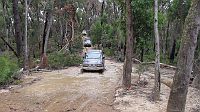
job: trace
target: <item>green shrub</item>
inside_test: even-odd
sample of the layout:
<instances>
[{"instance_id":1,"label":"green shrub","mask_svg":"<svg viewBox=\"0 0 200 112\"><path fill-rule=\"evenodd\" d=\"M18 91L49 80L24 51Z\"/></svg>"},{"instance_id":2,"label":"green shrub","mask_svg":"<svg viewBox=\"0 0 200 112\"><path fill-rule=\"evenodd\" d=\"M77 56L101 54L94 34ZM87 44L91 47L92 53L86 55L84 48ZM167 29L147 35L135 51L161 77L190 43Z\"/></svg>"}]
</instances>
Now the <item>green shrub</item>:
<instances>
[{"instance_id":1,"label":"green shrub","mask_svg":"<svg viewBox=\"0 0 200 112\"><path fill-rule=\"evenodd\" d=\"M82 64L82 58L79 56L74 54L58 53L52 53L51 55L50 53L48 60L49 60L49 64L50 68L57 69L62 68L68 66L75 66L80 65L81 62Z\"/></svg>"},{"instance_id":2,"label":"green shrub","mask_svg":"<svg viewBox=\"0 0 200 112\"><path fill-rule=\"evenodd\" d=\"M76 37L74 41L72 43L70 51L72 53L82 52L83 47L82 38L83 37L78 36L80 37Z\"/></svg>"},{"instance_id":3,"label":"green shrub","mask_svg":"<svg viewBox=\"0 0 200 112\"><path fill-rule=\"evenodd\" d=\"M113 56L114 54L114 50L108 48L104 48L104 50L103 50L105 55L108 56Z\"/></svg>"},{"instance_id":4,"label":"green shrub","mask_svg":"<svg viewBox=\"0 0 200 112\"><path fill-rule=\"evenodd\" d=\"M12 60L7 57L3 56L1 56L0 59L0 85L3 85L7 83L11 82L12 78L13 78L14 74L17 70L18 69L17 62L16 62Z\"/></svg>"},{"instance_id":5,"label":"green shrub","mask_svg":"<svg viewBox=\"0 0 200 112\"><path fill-rule=\"evenodd\" d=\"M144 61L147 62L155 61L155 53L151 52L152 53L145 54L144 57Z\"/></svg>"}]
</instances>

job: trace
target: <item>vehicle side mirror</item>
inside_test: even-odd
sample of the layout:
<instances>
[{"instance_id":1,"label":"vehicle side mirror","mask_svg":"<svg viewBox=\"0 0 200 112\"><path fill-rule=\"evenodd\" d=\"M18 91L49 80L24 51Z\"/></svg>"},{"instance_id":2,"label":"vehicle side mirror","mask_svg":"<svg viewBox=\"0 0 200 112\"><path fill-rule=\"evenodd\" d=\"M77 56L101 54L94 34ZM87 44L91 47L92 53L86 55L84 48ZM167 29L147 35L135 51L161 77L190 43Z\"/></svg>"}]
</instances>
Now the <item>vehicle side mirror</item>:
<instances>
[{"instance_id":1,"label":"vehicle side mirror","mask_svg":"<svg viewBox=\"0 0 200 112\"><path fill-rule=\"evenodd\" d=\"M102 58L105 59L104 55Z\"/></svg>"}]
</instances>

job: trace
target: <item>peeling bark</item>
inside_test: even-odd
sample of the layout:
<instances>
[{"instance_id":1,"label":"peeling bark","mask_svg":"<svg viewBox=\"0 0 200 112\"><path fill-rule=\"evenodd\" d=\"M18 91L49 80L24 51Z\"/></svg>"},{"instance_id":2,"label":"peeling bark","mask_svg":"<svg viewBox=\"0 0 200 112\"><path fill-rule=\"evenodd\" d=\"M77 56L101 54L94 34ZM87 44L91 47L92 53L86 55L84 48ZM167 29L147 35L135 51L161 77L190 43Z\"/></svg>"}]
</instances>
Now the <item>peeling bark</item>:
<instances>
[{"instance_id":1,"label":"peeling bark","mask_svg":"<svg viewBox=\"0 0 200 112\"><path fill-rule=\"evenodd\" d=\"M199 32L200 26L200 0L192 0L192 4L187 17L186 16L185 24L182 36L182 41L178 56L177 70L176 71L173 81L172 90L171 88L170 96L168 102L167 108L167 112L184 112L185 110L186 98L187 96L189 83L190 75L192 71L194 54L197 42L197 37Z\"/></svg>"},{"instance_id":2,"label":"peeling bark","mask_svg":"<svg viewBox=\"0 0 200 112\"><path fill-rule=\"evenodd\" d=\"M160 44L158 28L158 0L154 0L154 26L155 42L155 49L156 53L155 62L155 76L154 87L152 93L152 100L155 101L159 100L160 98L160 84L161 86L160 79Z\"/></svg>"}]
</instances>

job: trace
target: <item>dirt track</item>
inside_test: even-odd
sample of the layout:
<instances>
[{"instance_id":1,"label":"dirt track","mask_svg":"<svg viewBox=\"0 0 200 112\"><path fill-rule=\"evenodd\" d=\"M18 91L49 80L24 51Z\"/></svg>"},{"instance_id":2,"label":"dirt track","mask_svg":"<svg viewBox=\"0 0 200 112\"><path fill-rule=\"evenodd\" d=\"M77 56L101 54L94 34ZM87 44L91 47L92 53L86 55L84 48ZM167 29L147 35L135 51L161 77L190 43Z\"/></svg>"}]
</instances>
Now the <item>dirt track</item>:
<instances>
[{"instance_id":1,"label":"dirt track","mask_svg":"<svg viewBox=\"0 0 200 112\"><path fill-rule=\"evenodd\" d=\"M72 67L67 69L54 71L52 72L39 73L28 76L24 79L24 83L23 87L14 87L14 89L9 92L0 93L0 112L115 112L112 105L114 99L113 98L115 92L115 88L119 85L118 84L120 77L119 73L121 68L122 68L122 64L121 64L106 60L106 70L103 74L95 73L86 73L80 74L80 67Z\"/></svg>"}]
</instances>

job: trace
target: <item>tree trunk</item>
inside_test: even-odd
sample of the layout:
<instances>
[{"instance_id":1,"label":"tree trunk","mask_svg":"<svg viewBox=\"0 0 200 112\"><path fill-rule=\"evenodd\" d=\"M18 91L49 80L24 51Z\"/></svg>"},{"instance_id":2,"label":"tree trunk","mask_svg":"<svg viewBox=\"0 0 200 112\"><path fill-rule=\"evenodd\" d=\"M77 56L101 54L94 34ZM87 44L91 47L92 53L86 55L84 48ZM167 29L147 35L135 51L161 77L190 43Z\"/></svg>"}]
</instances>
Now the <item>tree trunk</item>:
<instances>
[{"instance_id":1,"label":"tree trunk","mask_svg":"<svg viewBox=\"0 0 200 112\"><path fill-rule=\"evenodd\" d=\"M141 55L140 61L143 62L144 60L143 61L144 57L144 45L142 43L141 52L140 56Z\"/></svg>"},{"instance_id":2,"label":"tree trunk","mask_svg":"<svg viewBox=\"0 0 200 112\"><path fill-rule=\"evenodd\" d=\"M27 70L29 69L28 55L28 41L27 32L27 28L28 22L27 24L28 18L28 5L27 0L25 0L25 28L24 41L24 69Z\"/></svg>"},{"instance_id":3,"label":"tree trunk","mask_svg":"<svg viewBox=\"0 0 200 112\"><path fill-rule=\"evenodd\" d=\"M103 0L101 8L101 27L103 23L103 17L104 9L105 1Z\"/></svg>"},{"instance_id":4,"label":"tree trunk","mask_svg":"<svg viewBox=\"0 0 200 112\"><path fill-rule=\"evenodd\" d=\"M46 19L44 29L43 36L42 51L41 59L41 63L40 67L42 68L46 68L48 65L48 61L46 52L47 50L48 41L50 32L50 30L52 23L52 15L53 17L52 12L52 8L50 11L49 9L46 13Z\"/></svg>"},{"instance_id":5,"label":"tree trunk","mask_svg":"<svg viewBox=\"0 0 200 112\"><path fill-rule=\"evenodd\" d=\"M131 4L131 0L126 0L126 26L127 31L126 34L127 32L126 48L125 60L124 64L123 73L123 86L126 88L130 88L131 86L131 80L132 64L132 57L133 41L133 30L132 15Z\"/></svg>"},{"instance_id":6,"label":"tree trunk","mask_svg":"<svg viewBox=\"0 0 200 112\"><path fill-rule=\"evenodd\" d=\"M13 9L14 21L15 35L15 40L16 42L17 54L19 58L21 55L22 41L22 33L20 27L21 29L20 22L20 18L18 10L18 0L12 0L13 4Z\"/></svg>"},{"instance_id":7,"label":"tree trunk","mask_svg":"<svg viewBox=\"0 0 200 112\"><path fill-rule=\"evenodd\" d=\"M74 21L75 20L71 19L71 39L69 41L69 51L71 51L71 49L72 43L75 37L75 32Z\"/></svg>"},{"instance_id":8,"label":"tree trunk","mask_svg":"<svg viewBox=\"0 0 200 112\"><path fill-rule=\"evenodd\" d=\"M64 39L67 40L68 30L68 21L66 21L65 24L65 30Z\"/></svg>"},{"instance_id":9,"label":"tree trunk","mask_svg":"<svg viewBox=\"0 0 200 112\"><path fill-rule=\"evenodd\" d=\"M154 17L154 26L155 42L155 49L156 53L155 62L155 78L154 87L152 93L152 100L155 101L159 100L160 98L160 46L159 41L160 43L159 39L158 24L158 0L154 0L154 14L155 12Z\"/></svg>"},{"instance_id":10,"label":"tree trunk","mask_svg":"<svg viewBox=\"0 0 200 112\"><path fill-rule=\"evenodd\" d=\"M62 50L63 42L63 36L64 38L63 29L63 25L62 18L59 18L60 30L60 46L59 46Z\"/></svg>"},{"instance_id":11,"label":"tree trunk","mask_svg":"<svg viewBox=\"0 0 200 112\"><path fill-rule=\"evenodd\" d=\"M165 51L167 56L168 54L168 49L169 51L168 47L168 43L169 33L170 25L170 21L168 21L167 24L166 34L165 41ZM167 57L165 56L166 57L166 61L167 61Z\"/></svg>"},{"instance_id":12,"label":"tree trunk","mask_svg":"<svg viewBox=\"0 0 200 112\"><path fill-rule=\"evenodd\" d=\"M190 9L187 18L186 16L185 24L182 36L182 41L178 56L177 70L175 74L171 91L167 107L167 112L184 112L185 110L186 99L188 90L190 75L192 71L194 54L197 42L197 37L199 32L200 24L200 0L192 0L191 8Z\"/></svg>"},{"instance_id":13,"label":"tree trunk","mask_svg":"<svg viewBox=\"0 0 200 112\"><path fill-rule=\"evenodd\" d=\"M37 31L37 39L38 43L34 45L36 46L35 47L34 50L36 51L37 50L41 51L41 37L40 39L41 35L41 32L42 34L41 29L42 29L40 25L40 14L39 3L37 3L36 9L36 13L37 27L36 27L37 29L36 33Z\"/></svg>"},{"instance_id":14,"label":"tree trunk","mask_svg":"<svg viewBox=\"0 0 200 112\"><path fill-rule=\"evenodd\" d=\"M114 14L114 18L117 18L117 9L116 5L115 0L111 1L113 2L113 8Z\"/></svg>"},{"instance_id":15,"label":"tree trunk","mask_svg":"<svg viewBox=\"0 0 200 112\"><path fill-rule=\"evenodd\" d=\"M7 4L5 0L2 0L3 16L4 16L5 26L6 38L6 42L9 43L9 28L11 23L10 20L8 13L7 9L8 11L7 7L8 9ZM7 50L9 50L9 46L6 46Z\"/></svg>"},{"instance_id":16,"label":"tree trunk","mask_svg":"<svg viewBox=\"0 0 200 112\"><path fill-rule=\"evenodd\" d=\"M176 44L176 39L174 39L171 52L170 53L170 63L173 63L174 61L175 56Z\"/></svg>"}]
</instances>

